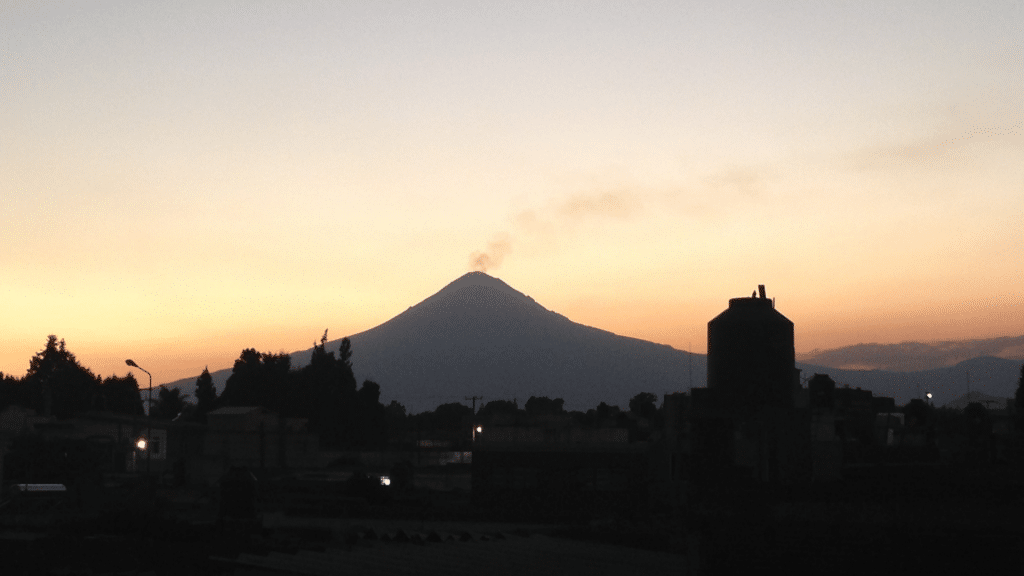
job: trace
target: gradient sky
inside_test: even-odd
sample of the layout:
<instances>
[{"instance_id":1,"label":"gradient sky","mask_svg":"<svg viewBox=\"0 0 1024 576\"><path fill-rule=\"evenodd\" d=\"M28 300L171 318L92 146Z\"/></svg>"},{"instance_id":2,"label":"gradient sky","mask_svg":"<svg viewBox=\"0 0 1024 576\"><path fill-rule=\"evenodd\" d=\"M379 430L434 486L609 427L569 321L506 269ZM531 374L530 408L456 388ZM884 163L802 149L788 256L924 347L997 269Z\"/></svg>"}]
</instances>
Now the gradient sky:
<instances>
[{"instance_id":1,"label":"gradient sky","mask_svg":"<svg viewBox=\"0 0 1024 576\"><path fill-rule=\"evenodd\" d=\"M63 338L82 363L100 375L123 374L130 356L162 383L229 366L245 347L275 352L308 349L329 327L332 340L377 326L477 266L576 322L703 353L707 321L762 283L796 327L797 353L864 342L960 339L1022 334L1024 314L1024 2L1001 2L494 2L4 2L0 3L0 371L20 376L51 333Z\"/></svg>"}]
</instances>

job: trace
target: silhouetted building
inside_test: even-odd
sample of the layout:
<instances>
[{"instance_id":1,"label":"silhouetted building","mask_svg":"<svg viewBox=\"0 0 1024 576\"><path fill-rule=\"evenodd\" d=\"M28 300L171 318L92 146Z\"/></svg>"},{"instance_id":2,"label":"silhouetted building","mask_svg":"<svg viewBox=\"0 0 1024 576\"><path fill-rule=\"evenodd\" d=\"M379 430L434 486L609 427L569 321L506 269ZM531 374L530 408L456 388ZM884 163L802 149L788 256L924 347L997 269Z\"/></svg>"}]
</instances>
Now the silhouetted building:
<instances>
[{"instance_id":1,"label":"silhouetted building","mask_svg":"<svg viewBox=\"0 0 1024 576\"><path fill-rule=\"evenodd\" d=\"M271 468L314 468L322 466L322 458L317 437L306 430L306 420L299 418L283 418L271 411L260 407L222 407L207 414L207 428L204 440L201 476L211 483L233 467L246 467L252 470Z\"/></svg>"},{"instance_id":2,"label":"silhouetted building","mask_svg":"<svg viewBox=\"0 0 1024 576\"><path fill-rule=\"evenodd\" d=\"M617 427L589 429L571 425L569 418L554 418L544 425L517 427L483 425L475 435L472 470L472 498L474 505L514 513L540 514L575 511L598 513L618 507L633 509L647 503L647 486L649 479L650 446L645 442L629 442L629 429Z\"/></svg>"},{"instance_id":3,"label":"silhouetted building","mask_svg":"<svg viewBox=\"0 0 1024 576\"><path fill-rule=\"evenodd\" d=\"M794 324L775 309L774 301L767 298L763 284L753 297L729 299L729 308L708 323L708 388L692 390L692 449L695 472L707 482L746 478L769 482L789 482L809 479L811 474L810 413L806 408L797 409L795 400L800 396L799 373L795 367Z\"/></svg>"},{"instance_id":4,"label":"silhouetted building","mask_svg":"<svg viewBox=\"0 0 1024 576\"><path fill-rule=\"evenodd\" d=\"M816 374L808 381L810 408L833 410L835 409L835 399L836 383L826 374Z\"/></svg>"},{"instance_id":5,"label":"silhouetted building","mask_svg":"<svg viewBox=\"0 0 1024 576\"><path fill-rule=\"evenodd\" d=\"M794 324L775 309L774 301L767 298L762 284L757 297L729 299L729 308L708 322L707 387L715 392L717 398L739 410L750 411L767 405L792 406L794 391L800 386L795 366Z\"/></svg>"},{"instance_id":6,"label":"silhouetted building","mask_svg":"<svg viewBox=\"0 0 1024 576\"><path fill-rule=\"evenodd\" d=\"M483 444L474 449L472 471L472 500L475 506L504 510L511 513L589 512L599 514L616 510L636 510L648 503L649 451L647 444L618 442L575 445L539 442Z\"/></svg>"}]
</instances>

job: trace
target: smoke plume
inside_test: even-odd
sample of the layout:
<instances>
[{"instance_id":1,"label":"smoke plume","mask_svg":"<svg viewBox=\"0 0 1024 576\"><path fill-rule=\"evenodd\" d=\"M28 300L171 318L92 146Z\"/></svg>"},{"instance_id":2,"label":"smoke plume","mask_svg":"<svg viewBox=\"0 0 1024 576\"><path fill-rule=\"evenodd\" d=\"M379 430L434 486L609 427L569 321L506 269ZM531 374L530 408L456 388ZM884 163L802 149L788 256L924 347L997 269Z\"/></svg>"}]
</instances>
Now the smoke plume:
<instances>
[{"instance_id":1,"label":"smoke plume","mask_svg":"<svg viewBox=\"0 0 1024 576\"><path fill-rule=\"evenodd\" d=\"M474 252L470 257L472 271L485 272L490 268L495 268L499 266L511 248L511 244L506 235L501 235L489 243L486 250Z\"/></svg>"},{"instance_id":2,"label":"smoke plume","mask_svg":"<svg viewBox=\"0 0 1024 576\"><path fill-rule=\"evenodd\" d=\"M554 202L542 208L525 210L513 217L514 234L503 232L497 235L487 246L486 250L473 252L470 257L470 266L473 271L485 272L499 266L511 250L514 238L526 237L543 240L546 244L554 239L552 234L571 232L576 224L585 219L600 218L628 219L642 210L642 204L638 195L628 192L602 192L604 193L577 194L558 202Z\"/></svg>"}]
</instances>

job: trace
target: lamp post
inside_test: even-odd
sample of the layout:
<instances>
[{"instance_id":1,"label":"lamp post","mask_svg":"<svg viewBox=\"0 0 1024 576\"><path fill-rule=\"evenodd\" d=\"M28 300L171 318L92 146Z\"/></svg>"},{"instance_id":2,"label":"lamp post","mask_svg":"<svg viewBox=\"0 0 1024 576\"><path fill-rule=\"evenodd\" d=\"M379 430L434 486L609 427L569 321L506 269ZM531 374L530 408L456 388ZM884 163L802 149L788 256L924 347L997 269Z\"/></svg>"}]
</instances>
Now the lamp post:
<instances>
[{"instance_id":1,"label":"lamp post","mask_svg":"<svg viewBox=\"0 0 1024 576\"><path fill-rule=\"evenodd\" d=\"M146 373L149 377L149 390L148 397L149 409L146 413L147 419L147 427L145 448L146 452L146 473L149 477L151 470L151 456L152 450L151 427L151 420L149 417L149 410L151 410L152 404L152 375L146 370L142 368L131 359L127 359L126 363L128 366L136 368Z\"/></svg>"}]
</instances>

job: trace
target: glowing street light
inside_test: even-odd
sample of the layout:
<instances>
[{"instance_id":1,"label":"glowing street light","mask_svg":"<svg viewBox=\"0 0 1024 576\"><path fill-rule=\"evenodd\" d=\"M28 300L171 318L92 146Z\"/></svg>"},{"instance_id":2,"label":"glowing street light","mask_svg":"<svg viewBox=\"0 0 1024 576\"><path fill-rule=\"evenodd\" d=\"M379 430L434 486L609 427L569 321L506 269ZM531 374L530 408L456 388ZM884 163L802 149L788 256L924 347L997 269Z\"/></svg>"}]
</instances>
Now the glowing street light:
<instances>
[{"instance_id":1,"label":"glowing street light","mask_svg":"<svg viewBox=\"0 0 1024 576\"><path fill-rule=\"evenodd\" d=\"M140 450L146 450L147 444L147 442L145 438L139 438L136 443L136 447Z\"/></svg>"},{"instance_id":2,"label":"glowing street light","mask_svg":"<svg viewBox=\"0 0 1024 576\"><path fill-rule=\"evenodd\" d=\"M141 367L131 359L127 359L126 364L131 367L141 370L147 374L149 378L149 410L146 411L147 419L147 429L146 438L151 437L151 428L150 419L148 418L152 405L152 375L148 371ZM151 456L152 450L146 450L146 474L149 475L151 470ZM141 438L137 445L140 449L145 450L145 440Z\"/></svg>"}]
</instances>

